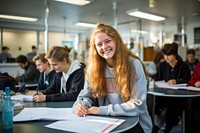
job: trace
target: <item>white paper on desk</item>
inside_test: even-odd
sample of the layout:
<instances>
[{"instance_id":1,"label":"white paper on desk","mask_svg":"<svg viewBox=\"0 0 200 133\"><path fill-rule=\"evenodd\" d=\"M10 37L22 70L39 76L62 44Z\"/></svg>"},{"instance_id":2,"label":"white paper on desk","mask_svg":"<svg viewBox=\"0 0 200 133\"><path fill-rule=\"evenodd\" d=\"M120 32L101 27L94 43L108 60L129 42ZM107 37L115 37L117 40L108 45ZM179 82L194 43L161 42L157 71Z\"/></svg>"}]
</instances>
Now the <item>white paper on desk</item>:
<instances>
[{"instance_id":1,"label":"white paper on desk","mask_svg":"<svg viewBox=\"0 0 200 133\"><path fill-rule=\"evenodd\" d=\"M148 91L148 94L153 94L154 95L161 96L166 95L164 93L156 92L151 91L153 92L149 91Z\"/></svg>"},{"instance_id":2,"label":"white paper on desk","mask_svg":"<svg viewBox=\"0 0 200 133\"><path fill-rule=\"evenodd\" d=\"M79 117L74 114L73 115L72 108L51 108L43 107L39 107L37 108L24 108L20 113L15 116L14 115L13 121L16 122L28 121L39 120L65 120L78 119L82 119L82 117Z\"/></svg>"},{"instance_id":3,"label":"white paper on desk","mask_svg":"<svg viewBox=\"0 0 200 133\"><path fill-rule=\"evenodd\" d=\"M164 88L175 89L177 90L178 89L184 88L188 85L185 83L181 84L169 85L168 86L167 82L163 81L156 81L155 84L156 87Z\"/></svg>"},{"instance_id":4,"label":"white paper on desk","mask_svg":"<svg viewBox=\"0 0 200 133\"><path fill-rule=\"evenodd\" d=\"M200 88L199 88L192 86L186 86L188 87L184 87L178 88L182 90L197 91L200 91Z\"/></svg>"},{"instance_id":5,"label":"white paper on desk","mask_svg":"<svg viewBox=\"0 0 200 133\"><path fill-rule=\"evenodd\" d=\"M11 99L14 100L27 101L33 101L32 97L33 96L29 95L20 94L18 95L11 96Z\"/></svg>"},{"instance_id":6,"label":"white paper on desk","mask_svg":"<svg viewBox=\"0 0 200 133\"><path fill-rule=\"evenodd\" d=\"M89 116L85 116L87 117L81 117L85 119L77 120L59 121L53 123L45 126L46 127L59 130L74 132L92 133L107 133L111 131L124 122L126 121L122 119L107 118L105 117Z\"/></svg>"}]
</instances>

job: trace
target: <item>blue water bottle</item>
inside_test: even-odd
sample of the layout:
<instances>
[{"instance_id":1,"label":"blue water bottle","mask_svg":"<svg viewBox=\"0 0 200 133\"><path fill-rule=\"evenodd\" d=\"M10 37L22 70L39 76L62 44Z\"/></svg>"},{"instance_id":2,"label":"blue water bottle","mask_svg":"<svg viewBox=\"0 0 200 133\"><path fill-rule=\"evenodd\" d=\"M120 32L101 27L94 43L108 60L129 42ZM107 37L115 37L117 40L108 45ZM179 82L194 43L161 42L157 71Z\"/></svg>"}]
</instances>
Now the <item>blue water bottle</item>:
<instances>
[{"instance_id":1,"label":"blue water bottle","mask_svg":"<svg viewBox=\"0 0 200 133\"><path fill-rule=\"evenodd\" d=\"M6 87L5 90L5 94L4 101L2 105L2 125L3 129L8 129L13 128L13 122L14 108L10 95L10 87Z\"/></svg>"}]
</instances>

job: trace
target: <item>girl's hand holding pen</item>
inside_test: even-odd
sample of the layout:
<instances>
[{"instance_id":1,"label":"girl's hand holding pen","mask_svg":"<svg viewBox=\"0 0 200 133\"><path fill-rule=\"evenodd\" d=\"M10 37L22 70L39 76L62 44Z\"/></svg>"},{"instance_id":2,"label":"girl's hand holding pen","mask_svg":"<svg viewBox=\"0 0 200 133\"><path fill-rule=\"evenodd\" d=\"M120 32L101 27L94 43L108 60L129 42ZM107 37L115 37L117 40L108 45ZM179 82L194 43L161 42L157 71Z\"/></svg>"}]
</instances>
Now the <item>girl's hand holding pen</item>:
<instances>
[{"instance_id":1,"label":"girl's hand holding pen","mask_svg":"<svg viewBox=\"0 0 200 133\"><path fill-rule=\"evenodd\" d=\"M84 115L88 114L88 110L87 109L82 103L78 103L76 106L75 110L75 114L78 116L86 116Z\"/></svg>"},{"instance_id":2,"label":"girl's hand holding pen","mask_svg":"<svg viewBox=\"0 0 200 133\"><path fill-rule=\"evenodd\" d=\"M82 103L78 103L75 108L75 114L78 116L84 116L88 114L99 115L100 110L99 107L93 106L87 109Z\"/></svg>"},{"instance_id":3,"label":"girl's hand holding pen","mask_svg":"<svg viewBox=\"0 0 200 133\"><path fill-rule=\"evenodd\" d=\"M40 102L46 101L46 95L45 95L41 93L36 93L32 95L33 99L33 101Z\"/></svg>"}]
</instances>

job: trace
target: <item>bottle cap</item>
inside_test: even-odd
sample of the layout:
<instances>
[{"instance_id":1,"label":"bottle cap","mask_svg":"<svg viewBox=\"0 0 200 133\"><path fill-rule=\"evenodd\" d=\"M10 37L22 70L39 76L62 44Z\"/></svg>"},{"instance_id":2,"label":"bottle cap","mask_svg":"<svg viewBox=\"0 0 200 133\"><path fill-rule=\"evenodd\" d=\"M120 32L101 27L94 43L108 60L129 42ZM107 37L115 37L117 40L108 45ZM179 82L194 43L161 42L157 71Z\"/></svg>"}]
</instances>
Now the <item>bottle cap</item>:
<instances>
[{"instance_id":1,"label":"bottle cap","mask_svg":"<svg viewBox=\"0 0 200 133\"><path fill-rule=\"evenodd\" d=\"M10 87L6 87L5 90L6 96L10 96Z\"/></svg>"}]
</instances>

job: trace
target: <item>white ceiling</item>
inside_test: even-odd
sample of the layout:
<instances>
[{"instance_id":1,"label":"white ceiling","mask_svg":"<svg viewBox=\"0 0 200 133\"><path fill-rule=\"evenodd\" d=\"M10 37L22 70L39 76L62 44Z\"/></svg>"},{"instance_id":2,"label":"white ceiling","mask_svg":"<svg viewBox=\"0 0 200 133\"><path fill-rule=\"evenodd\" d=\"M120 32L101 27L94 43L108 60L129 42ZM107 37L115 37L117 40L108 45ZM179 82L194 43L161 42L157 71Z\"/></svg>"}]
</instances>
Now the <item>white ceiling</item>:
<instances>
[{"instance_id":1,"label":"white ceiling","mask_svg":"<svg viewBox=\"0 0 200 133\"><path fill-rule=\"evenodd\" d=\"M139 9L150 12L167 17L166 21L160 22L155 22L147 20L141 19L142 25L142 29L147 31L154 30L160 30L163 26L172 25L176 25L181 23L181 18L184 17L185 24L194 23L200 23L200 0L157 0L157 4L155 8L149 8L148 0L117 0L117 15L118 19L119 27L127 32L130 28L137 28L136 21L138 18L130 16L125 12L133 9ZM100 22L104 22L113 25L114 20L113 0L93 0L93 2L87 5L83 6L79 6L57 2L52 0L48 0L49 10L49 31L63 31L66 26L66 32L79 33L83 33L88 32L89 28L83 28L75 26L74 24L79 21L94 23ZM0 28L20 28L24 29L45 30L45 0L0 0L0 14L20 15L21 16L36 17L40 20L36 22L25 22L6 20L0 19ZM134 23L126 23L130 21ZM65 22L64 17L67 17Z\"/></svg>"}]
</instances>

